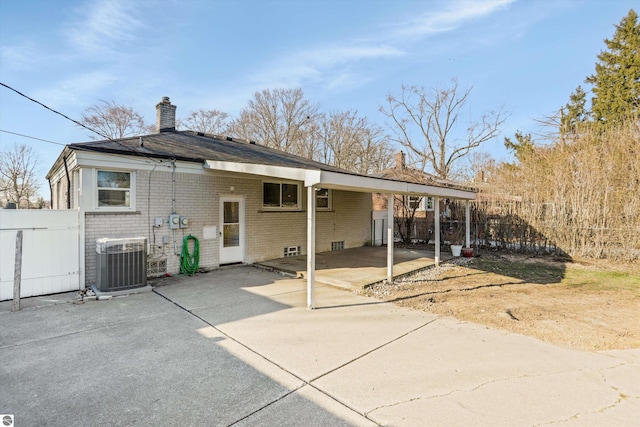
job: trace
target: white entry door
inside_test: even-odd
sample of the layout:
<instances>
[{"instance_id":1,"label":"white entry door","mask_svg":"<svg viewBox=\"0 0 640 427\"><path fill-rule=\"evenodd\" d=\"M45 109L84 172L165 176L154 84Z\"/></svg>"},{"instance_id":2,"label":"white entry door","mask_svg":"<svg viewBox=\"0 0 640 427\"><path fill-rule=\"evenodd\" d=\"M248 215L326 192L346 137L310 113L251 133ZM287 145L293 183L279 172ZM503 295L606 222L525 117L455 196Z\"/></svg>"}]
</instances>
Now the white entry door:
<instances>
[{"instance_id":1,"label":"white entry door","mask_svg":"<svg viewBox=\"0 0 640 427\"><path fill-rule=\"evenodd\" d=\"M244 261L244 199L240 197L222 197L220 200L221 235L220 250L220 264L238 263Z\"/></svg>"}]
</instances>

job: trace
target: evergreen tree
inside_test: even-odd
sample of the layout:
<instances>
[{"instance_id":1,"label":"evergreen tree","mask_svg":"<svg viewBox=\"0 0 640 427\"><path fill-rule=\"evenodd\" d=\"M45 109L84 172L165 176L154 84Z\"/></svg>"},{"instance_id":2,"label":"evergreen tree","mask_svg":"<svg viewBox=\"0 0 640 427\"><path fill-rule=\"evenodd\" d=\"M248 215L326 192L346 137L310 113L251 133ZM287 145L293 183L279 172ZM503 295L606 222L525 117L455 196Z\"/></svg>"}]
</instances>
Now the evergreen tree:
<instances>
[{"instance_id":1,"label":"evergreen tree","mask_svg":"<svg viewBox=\"0 0 640 427\"><path fill-rule=\"evenodd\" d=\"M578 124L586 121L589 117L589 113L586 109L586 94L580 85L578 86L575 91L571 94L569 103L561 109L560 126L560 136L575 135L577 131Z\"/></svg>"},{"instance_id":2,"label":"evergreen tree","mask_svg":"<svg viewBox=\"0 0 640 427\"><path fill-rule=\"evenodd\" d=\"M605 39L607 50L601 52L598 56L595 73L587 78L586 82L593 85L593 94L591 110L594 120L608 125L620 120L626 116L637 114L640 110L640 26L636 12L632 8L616 27L616 31L612 39Z\"/></svg>"},{"instance_id":3,"label":"evergreen tree","mask_svg":"<svg viewBox=\"0 0 640 427\"><path fill-rule=\"evenodd\" d=\"M534 150L534 142L530 133L526 135L519 131L516 131L515 136L515 141L507 137L504 138L504 144L508 151L512 151L519 162L523 162Z\"/></svg>"}]
</instances>

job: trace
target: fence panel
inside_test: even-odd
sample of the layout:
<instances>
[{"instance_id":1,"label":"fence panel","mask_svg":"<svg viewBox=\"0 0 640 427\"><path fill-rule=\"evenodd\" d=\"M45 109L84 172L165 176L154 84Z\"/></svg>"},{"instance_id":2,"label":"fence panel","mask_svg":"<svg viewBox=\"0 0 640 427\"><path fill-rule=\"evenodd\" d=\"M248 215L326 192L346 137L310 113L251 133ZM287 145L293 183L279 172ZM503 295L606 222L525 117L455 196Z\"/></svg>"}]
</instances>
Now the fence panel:
<instances>
[{"instance_id":1,"label":"fence panel","mask_svg":"<svg viewBox=\"0 0 640 427\"><path fill-rule=\"evenodd\" d=\"M12 299L15 262L15 246L17 230L23 230L22 276L21 297L27 297L79 290L81 285L80 278L80 235L79 212L74 210L0 210L0 301Z\"/></svg>"}]
</instances>

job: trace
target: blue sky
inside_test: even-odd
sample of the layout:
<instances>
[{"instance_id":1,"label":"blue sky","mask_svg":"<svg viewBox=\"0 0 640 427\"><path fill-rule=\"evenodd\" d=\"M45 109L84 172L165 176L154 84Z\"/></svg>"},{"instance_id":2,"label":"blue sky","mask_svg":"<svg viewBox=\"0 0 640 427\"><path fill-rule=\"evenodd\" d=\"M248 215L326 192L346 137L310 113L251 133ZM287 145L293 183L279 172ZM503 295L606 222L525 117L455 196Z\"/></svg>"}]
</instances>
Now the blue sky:
<instances>
[{"instance_id":1,"label":"blue sky","mask_svg":"<svg viewBox=\"0 0 640 427\"><path fill-rule=\"evenodd\" d=\"M163 96L170 96L180 118L197 109L217 109L235 115L258 90L301 87L307 98L325 112L355 110L383 127L387 119L377 111L389 92L398 94L403 84L430 88L447 86L454 77L463 88L474 87L462 117L478 118L485 112L503 108L509 115L501 136L482 148L499 160L507 159L502 140L516 131L537 132L536 119L552 114L567 102L570 94L594 69L597 54L605 47L603 39L612 37L615 27L633 6L638 11L637 1L615 0L478 1L348 0L235 0L0 0L0 81L77 120L85 108L107 99L132 107L153 124L156 104ZM65 144L90 140L86 130L0 86L0 129ZM44 177L63 146L0 132L0 149L16 143L29 145L38 153L42 195L49 196Z\"/></svg>"}]
</instances>

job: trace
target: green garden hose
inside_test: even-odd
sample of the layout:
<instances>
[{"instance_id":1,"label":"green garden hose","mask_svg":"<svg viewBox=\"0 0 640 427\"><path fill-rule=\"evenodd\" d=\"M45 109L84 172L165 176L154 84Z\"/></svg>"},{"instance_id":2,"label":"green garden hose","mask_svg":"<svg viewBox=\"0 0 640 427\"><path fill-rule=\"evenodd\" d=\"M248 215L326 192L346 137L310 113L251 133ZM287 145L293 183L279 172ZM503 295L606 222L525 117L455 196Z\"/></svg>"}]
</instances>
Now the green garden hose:
<instances>
[{"instance_id":1,"label":"green garden hose","mask_svg":"<svg viewBox=\"0 0 640 427\"><path fill-rule=\"evenodd\" d=\"M197 273L199 265L199 242L197 238L190 234L183 239L181 255L181 263L180 265L182 274L192 275ZM193 240L193 253L189 253L189 240Z\"/></svg>"}]
</instances>

